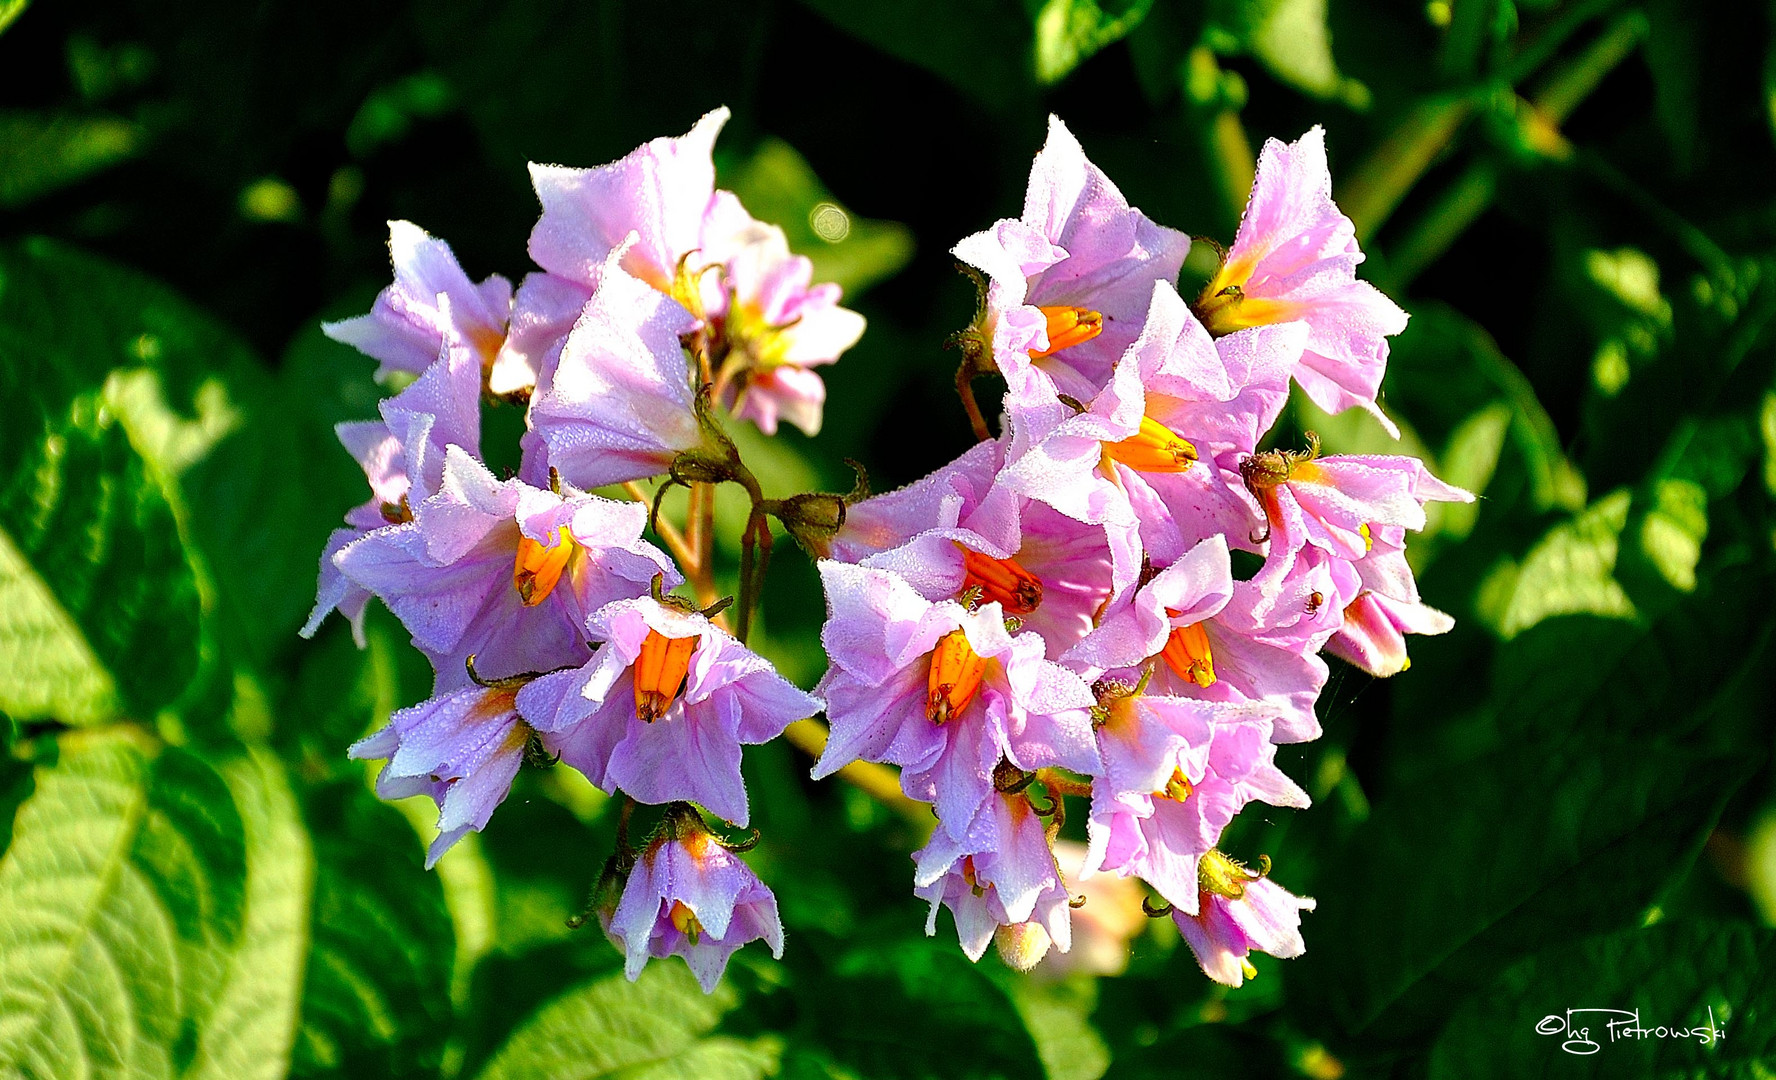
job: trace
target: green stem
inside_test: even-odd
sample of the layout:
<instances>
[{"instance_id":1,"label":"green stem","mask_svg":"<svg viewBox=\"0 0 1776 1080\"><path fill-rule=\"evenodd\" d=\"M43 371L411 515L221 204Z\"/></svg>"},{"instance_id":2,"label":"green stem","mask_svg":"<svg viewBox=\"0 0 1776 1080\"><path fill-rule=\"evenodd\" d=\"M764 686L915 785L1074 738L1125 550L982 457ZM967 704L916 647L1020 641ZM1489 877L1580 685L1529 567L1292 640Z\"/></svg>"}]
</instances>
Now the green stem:
<instances>
[{"instance_id":1,"label":"green stem","mask_svg":"<svg viewBox=\"0 0 1776 1080\"><path fill-rule=\"evenodd\" d=\"M1472 93L1429 100L1416 106L1353 173L1337 194L1337 203L1354 224L1359 240L1368 241L1474 112L1479 98Z\"/></svg>"}]
</instances>

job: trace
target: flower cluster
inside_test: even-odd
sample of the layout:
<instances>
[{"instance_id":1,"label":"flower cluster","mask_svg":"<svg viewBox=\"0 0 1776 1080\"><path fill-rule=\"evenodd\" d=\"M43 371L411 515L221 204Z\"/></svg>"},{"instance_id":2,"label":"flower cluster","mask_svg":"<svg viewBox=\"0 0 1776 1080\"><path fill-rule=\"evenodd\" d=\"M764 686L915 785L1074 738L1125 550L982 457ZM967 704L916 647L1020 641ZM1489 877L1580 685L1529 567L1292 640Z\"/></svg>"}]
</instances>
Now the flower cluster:
<instances>
[{"instance_id":1,"label":"flower cluster","mask_svg":"<svg viewBox=\"0 0 1776 1080\"><path fill-rule=\"evenodd\" d=\"M1263 448L1295 384L1323 409L1363 408L1392 428L1376 401L1391 336L1407 316L1354 272L1361 259L1351 224L1332 202L1321 131L1265 147L1239 233L1203 292L1187 302L1175 287L1191 239L1148 219L1095 167L1059 120L1051 120L1048 142L1034 162L1022 216L962 240L953 253L980 274L982 300L976 322L960 334L964 399L973 375L996 370L1006 381L1001 434L993 438L971 404L982 443L919 483L853 505L819 564L830 607L823 638L831 666L817 692L827 701L833 736L814 771L820 777L856 760L897 764L906 795L932 804L939 826L915 859L916 894L952 911L965 953L977 959L994 938L1007 962L1026 968L1070 943L1072 895L1053 854L1067 796L1090 796L1089 846L1079 874L1141 878L1160 897L1210 978L1236 986L1252 974L1251 949L1289 958L1303 952L1299 912L1314 906L1270 881L1268 857L1253 872L1218 849L1223 830L1247 802L1303 808L1309 796L1275 765L1277 747L1318 737L1314 704L1328 674L1322 650L1385 677L1406 667L1403 633L1443 633L1451 620L1422 603L1404 553L1406 532L1424 527L1426 501L1473 498L1433 478L1416 458L1321 456L1311 433L1304 450ZM1235 577L1233 550L1263 557L1254 575Z\"/></svg>"},{"instance_id":2,"label":"flower cluster","mask_svg":"<svg viewBox=\"0 0 1776 1080\"><path fill-rule=\"evenodd\" d=\"M780 955L783 941L774 898L692 804L742 828L749 818L740 747L765 742L824 707L742 643L711 602L708 552L677 544L676 561L643 537L651 515L645 502L601 497L592 488L666 475L669 483L751 482L720 422L719 410L773 432L780 417L811 433L819 427L825 389L814 367L834 360L861 336L863 319L838 305L838 287L812 284L810 261L790 254L781 229L753 220L733 194L716 189L710 148L728 113L717 110L681 138L657 140L599 169L531 168L542 211L528 247L538 267L515 290L501 277L472 282L447 245L406 222L390 223L394 278L368 314L324 327L382 364L378 375L406 383L371 422L341 424L338 436L364 467L372 494L331 537L322 556L318 600L305 635L335 609L350 619L361 645L365 607L373 595L399 618L435 669L433 695L350 748L351 757L384 760L376 787L384 798L429 794L440 810L428 867L466 833L484 828L526 760L558 760L624 800L625 825L636 804L664 805L655 834L613 859L618 887L599 914L635 976L649 956L684 955L705 988L713 988L734 948L761 937ZM481 459L480 420L484 402L527 409L519 475L499 478ZM670 593L695 574L699 603Z\"/></svg>"},{"instance_id":3,"label":"flower cluster","mask_svg":"<svg viewBox=\"0 0 1776 1080\"><path fill-rule=\"evenodd\" d=\"M1325 410L1365 409L1392 429L1376 400L1388 344L1407 316L1354 272L1362 258L1350 223L1332 203L1321 132L1266 146L1238 235L1203 292L1187 302L1175 285L1192 240L1133 209L1057 119L1034 165L1023 211L954 247L982 287L977 319L956 337L964 358L957 384L982 441L946 467L894 493L766 497L724 429L731 422L818 430L825 392L817 370L857 341L864 324L784 241L716 185L710 147L728 114L718 110L681 138L659 139L602 168L531 167L542 211L528 248L538 268L513 289L502 277L472 282L447 246L405 222L390 225L396 278L367 315L327 326L402 383L374 421L339 427L372 490L326 545L310 632L338 609L359 635L373 595L398 617L436 670L433 694L351 748L351 756L384 761L376 789L388 799L428 793L440 810L429 862L488 821L526 760L567 765L622 801L619 839L592 906L635 977L648 958L682 954L707 990L746 941L783 949L776 901L705 813L743 830L750 816L740 754L825 709L832 728L813 775L897 765L903 791L933 808L935 831L913 858L915 894L952 912L965 953L979 959L990 940L1020 970L1072 945L1076 898L1068 876L1150 886L1212 979L1236 985L1254 973L1248 954L1299 955L1301 899L1220 850L1222 832L1248 802L1305 807L1309 796L1276 765L1277 746L1315 739L1326 651L1382 677L1407 666L1404 634L1445 632L1450 618L1422 604L1404 549L1429 500L1471 500L1405 456L1323 457L1311 432L1300 449L1266 445L1295 385ZM770 518L821 559L828 671L812 695L797 689L744 644L771 550ZM736 483L750 497L732 634L712 578L713 485ZM517 475L497 477L480 457L483 404L526 409ZM1089 799L1085 849L1064 874L1055 853L1069 798ZM993 436L973 399L972 379L990 371L1005 379L1001 434ZM692 489L683 532L658 515L672 485ZM662 806L645 838L628 840L637 805ZM1236 550L1258 568L1235 576ZM636 481L663 478L651 501Z\"/></svg>"}]
</instances>

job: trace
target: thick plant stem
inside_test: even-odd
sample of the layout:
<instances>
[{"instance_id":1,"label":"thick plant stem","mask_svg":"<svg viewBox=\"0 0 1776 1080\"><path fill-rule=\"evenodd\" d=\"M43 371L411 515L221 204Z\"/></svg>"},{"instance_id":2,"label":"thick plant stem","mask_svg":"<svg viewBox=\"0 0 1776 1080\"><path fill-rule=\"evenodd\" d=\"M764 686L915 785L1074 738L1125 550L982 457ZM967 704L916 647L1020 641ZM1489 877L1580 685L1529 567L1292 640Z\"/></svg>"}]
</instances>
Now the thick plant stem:
<instances>
[{"instance_id":1,"label":"thick plant stem","mask_svg":"<svg viewBox=\"0 0 1776 1080\"><path fill-rule=\"evenodd\" d=\"M879 763L856 761L840 768L834 775L869 795L920 828L929 831L935 821L928 806L904 795L895 770ZM811 757L818 758L824 749L829 737L828 727L818 719L809 718L794 722L785 731L785 739Z\"/></svg>"}]
</instances>

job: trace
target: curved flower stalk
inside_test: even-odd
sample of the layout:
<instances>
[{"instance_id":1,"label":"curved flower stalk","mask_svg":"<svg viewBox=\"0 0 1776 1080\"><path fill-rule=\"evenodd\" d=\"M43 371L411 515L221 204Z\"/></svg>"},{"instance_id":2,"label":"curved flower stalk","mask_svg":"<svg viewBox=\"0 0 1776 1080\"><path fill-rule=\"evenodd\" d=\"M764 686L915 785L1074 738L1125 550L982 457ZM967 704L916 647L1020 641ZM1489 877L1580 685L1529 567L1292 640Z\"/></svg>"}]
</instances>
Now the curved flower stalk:
<instances>
[{"instance_id":1,"label":"curved flower stalk","mask_svg":"<svg viewBox=\"0 0 1776 1080\"><path fill-rule=\"evenodd\" d=\"M391 221L389 247L395 275L394 282L379 294L369 314L321 326L331 339L353 346L381 363L376 376L381 380L396 372L422 373L433 363L449 338L460 340L475 354L480 372L492 368L505 340L512 302L512 287L505 278L493 274L477 285L462 270L449 246L408 221Z\"/></svg>"}]
</instances>

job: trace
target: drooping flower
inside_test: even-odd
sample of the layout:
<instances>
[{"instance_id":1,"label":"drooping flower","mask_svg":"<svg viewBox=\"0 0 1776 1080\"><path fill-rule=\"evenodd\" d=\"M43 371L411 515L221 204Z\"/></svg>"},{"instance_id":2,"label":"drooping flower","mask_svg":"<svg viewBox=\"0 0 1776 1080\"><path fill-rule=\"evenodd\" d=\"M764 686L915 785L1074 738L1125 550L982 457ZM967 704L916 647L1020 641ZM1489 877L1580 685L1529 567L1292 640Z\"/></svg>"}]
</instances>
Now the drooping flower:
<instances>
[{"instance_id":1,"label":"drooping flower","mask_svg":"<svg viewBox=\"0 0 1776 1080\"><path fill-rule=\"evenodd\" d=\"M830 611L821 636L832 664L817 691L827 702L832 735L812 774L819 779L857 758L900 765L903 789L910 797L934 803L944 830L959 842L978 837L977 823L994 789L993 771L1003 757L1025 772L1056 764L1088 775L1099 767L1088 711L1094 699L1078 675L1044 658L1044 642L1034 633L1008 631L1002 606L992 601L972 611L953 600L929 601L893 572L826 561L819 563Z\"/></svg>"},{"instance_id":2,"label":"drooping flower","mask_svg":"<svg viewBox=\"0 0 1776 1080\"><path fill-rule=\"evenodd\" d=\"M542 676L519 692L518 710L545 730L544 745L609 793L619 789L645 804L692 800L735 824L746 825L749 805L741 775L741 744L761 744L778 736L789 723L819 712L824 703L787 682L770 664L699 613L650 597L617 601L592 612L585 629L599 648L583 667Z\"/></svg>"},{"instance_id":3,"label":"drooping flower","mask_svg":"<svg viewBox=\"0 0 1776 1080\"><path fill-rule=\"evenodd\" d=\"M1373 591L1365 591L1343 609L1343 620L1339 629L1326 644L1327 651L1378 677L1388 677L1404 671L1410 664L1404 634L1441 635L1454 627L1454 618L1421 602L1403 602Z\"/></svg>"},{"instance_id":4,"label":"drooping flower","mask_svg":"<svg viewBox=\"0 0 1776 1080\"><path fill-rule=\"evenodd\" d=\"M365 533L412 520L412 506L431 496L441 485L446 448L456 444L472 455L479 454L479 405L482 375L479 357L452 330L447 335L435 363L401 393L380 403L381 420L343 423L335 428L340 441L365 470L372 498L345 514L348 528L333 531L321 556L316 605L300 633L312 637L327 614L337 608L350 620L356 640L363 646L363 613L371 593L348 580L333 562L339 551Z\"/></svg>"},{"instance_id":5,"label":"drooping flower","mask_svg":"<svg viewBox=\"0 0 1776 1080\"><path fill-rule=\"evenodd\" d=\"M484 828L497 806L505 799L522 761L532 732L515 711L516 687L470 685L439 694L417 705L394 712L386 726L349 747L348 756L354 759L387 759L375 783L378 795L390 801L425 793L439 806L438 835L428 849L426 865L428 869L464 834Z\"/></svg>"},{"instance_id":6,"label":"drooping flower","mask_svg":"<svg viewBox=\"0 0 1776 1080\"><path fill-rule=\"evenodd\" d=\"M1069 407L1051 423L1037 407L1025 411L1015 431L1001 483L1081 521L1123 528L1138 523L1141 541L1152 559L1167 563L1204 538L1221 534L1246 547L1258 522L1241 488L1238 462L1251 454L1286 402L1288 373L1298 354L1303 330L1299 325L1264 327L1213 342L1167 282L1151 287L1151 304L1139 338L1116 364L1105 385L1076 413Z\"/></svg>"},{"instance_id":7,"label":"drooping flower","mask_svg":"<svg viewBox=\"0 0 1776 1080\"><path fill-rule=\"evenodd\" d=\"M369 314L322 325L327 336L354 347L382 363L377 374L379 379L397 371L421 373L438 357L447 337L453 334L474 351L480 372L492 366L505 338L512 299L512 285L504 278L493 274L477 286L466 276L448 245L407 221L391 221L389 245L395 274L394 282L379 294Z\"/></svg>"},{"instance_id":8,"label":"drooping flower","mask_svg":"<svg viewBox=\"0 0 1776 1080\"><path fill-rule=\"evenodd\" d=\"M1156 224L1129 204L1112 182L1086 158L1081 147L1059 118L1050 116L1047 142L1034 161L1021 218L1004 220L959 242L952 253L988 277L981 319L970 333L1006 378L1014 399L1032 395L1051 398L1058 392L1085 399L1094 395L1109 375L1112 364L1138 335L1155 281L1175 281L1191 243L1186 235Z\"/></svg>"},{"instance_id":9,"label":"drooping flower","mask_svg":"<svg viewBox=\"0 0 1776 1080\"><path fill-rule=\"evenodd\" d=\"M497 481L487 467L456 445L449 448L439 491L413 508L414 520L366 534L341 550L335 562L347 580L379 597L404 622L416 645L433 660L443 686L462 679L466 657L475 656L482 672L496 678L582 664L588 655L583 633L588 614L609 602L644 594L656 575L675 587L682 579L668 558L641 537L648 513L645 505L532 487L519 479Z\"/></svg>"},{"instance_id":10,"label":"drooping flower","mask_svg":"<svg viewBox=\"0 0 1776 1080\"><path fill-rule=\"evenodd\" d=\"M1172 916L1206 975L1218 982L1236 987L1257 974L1247 958L1253 949L1284 959L1300 956L1306 951L1300 931L1300 911L1313 911L1317 903L1313 899L1295 896L1269 880L1270 860L1264 857L1257 874L1215 849L1201 859L1199 875L1200 901L1194 914L1175 907Z\"/></svg>"},{"instance_id":11,"label":"drooping flower","mask_svg":"<svg viewBox=\"0 0 1776 1080\"><path fill-rule=\"evenodd\" d=\"M713 992L734 952L749 941L765 940L775 958L783 957L783 932L775 897L744 862L711 834L695 809L680 802L668 807L661 831L638 856L618 902L604 929L625 955L625 975L633 982L650 959L682 955L705 993Z\"/></svg>"},{"instance_id":12,"label":"drooping flower","mask_svg":"<svg viewBox=\"0 0 1776 1080\"><path fill-rule=\"evenodd\" d=\"M680 338L698 324L682 306L628 274L619 264L620 254L614 254L603 272L601 285L585 308L553 364L546 366L530 406L529 419L535 434L547 448L548 459L568 482L588 488L667 473L680 454L704 446L706 435L697 413L695 385Z\"/></svg>"},{"instance_id":13,"label":"drooping flower","mask_svg":"<svg viewBox=\"0 0 1776 1080\"><path fill-rule=\"evenodd\" d=\"M1259 160L1251 194L1235 241L1195 305L1209 331L1219 336L1253 326L1295 321L1306 322L1310 332L1294 377L1313 402L1332 414L1358 406L1375 415L1395 438L1399 431L1375 403L1389 353L1386 338L1404 330L1408 315L1372 285L1356 278L1354 269L1363 259L1352 223L1333 203L1322 128L1316 126L1291 145L1268 139Z\"/></svg>"},{"instance_id":14,"label":"drooping flower","mask_svg":"<svg viewBox=\"0 0 1776 1080\"><path fill-rule=\"evenodd\" d=\"M961 842L945 829L938 829L925 847L915 854L915 894L931 903L926 932L934 936L939 908L947 905L954 915L963 952L977 962L997 932L1006 931L1001 952L1022 971L1037 963L1052 945L1065 953L1071 945L1069 896L1048 843L1043 824L1025 794L994 791L989 799L986 815L991 824L984 831L995 839L985 845Z\"/></svg>"}]
</instances>

